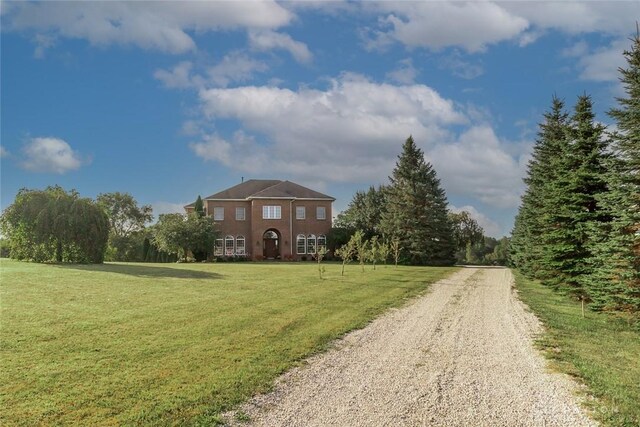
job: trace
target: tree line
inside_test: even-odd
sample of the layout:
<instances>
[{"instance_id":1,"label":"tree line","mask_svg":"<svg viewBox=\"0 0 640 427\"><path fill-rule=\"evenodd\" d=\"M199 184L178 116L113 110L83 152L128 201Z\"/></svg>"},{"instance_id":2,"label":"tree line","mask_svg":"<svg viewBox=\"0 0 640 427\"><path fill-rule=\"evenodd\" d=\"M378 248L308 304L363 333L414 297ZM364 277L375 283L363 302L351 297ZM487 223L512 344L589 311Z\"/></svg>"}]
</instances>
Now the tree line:
<instances>
[{"instance_id":1,"label":"tree line","mask_svg":"<svg viewBox=\"0 0 640 427\"><path fill-rule=\"evenodd\" d=\"M454 263L503 264L507 261L508 238L497 240L483 235L483 228L466 212L449 212L447 199L433 166L425 160L424 154L410 136L404 144L388 184L356 192L346 210L338 215L329 237L329 245L340 258L357 258L361 264L365 261L373 263L380 261L385 262L393 253L394 263L418 265L450 265Z\"/></svg>"},{"instance_id":2,"label":"tree line","mask_svg":"<svg viewBox=\"0 0 640 427\"><path fill-rule=\"evenodd\" d=\"M0 229L4 237L2 242L3 254L15 259L42 262L99 263L106 261L155 262L174 262L192 255L198 260L207 259L213 249L217 233L213 219L204 215L203 208L191 214L163 214L155 225L147 226L153 219L151 205L140 206L131 194L118 192L99 194L95 200L80 197L76 190L67 191L59 186L50 186L43 190L21 189L12 204L0 216Z\"/></svg>"},{"instance_id":3,"label":"tree line","mask_svg":"<svg viewBox=\"0 0 640 427\"><path fill-rule=\"evenodd\" d=\"M363 242L381 247L384 254L388 246L387 257L395 249L396 255L394 262L403 264L426 265L449 265L455 263L498 265L506 265L509 239L505 237L499 240L485 235L483 229L467 211L453 212L448 209L446 195L432 165L425 161L423 152L415 145L413 138L409 136L404 145L388 184L356 192L346 210L338 215L328 239L330 247L336 249L346 244L359 232Z\"/></svg>"},{"instance_id":4,"label":"tree line","mask_svg":"<svg viewBox=\"0 0 640 427\"><path fill-rule=\"evenodd\" d=\"M513 229L510 253L511 262L526 275L585 301L595 310L640 312L640 38L637 34L632 40L632 49L623 53L628 64L619 70L625 95L617 99L618 106L607 113L615 122L614 130L608 131L596 119L591 98L586 94L579 96L572 112L567 112L563 101L555 97L539 126L539 130L525 181L527 186Z\"/></svg>"}]
</instances>

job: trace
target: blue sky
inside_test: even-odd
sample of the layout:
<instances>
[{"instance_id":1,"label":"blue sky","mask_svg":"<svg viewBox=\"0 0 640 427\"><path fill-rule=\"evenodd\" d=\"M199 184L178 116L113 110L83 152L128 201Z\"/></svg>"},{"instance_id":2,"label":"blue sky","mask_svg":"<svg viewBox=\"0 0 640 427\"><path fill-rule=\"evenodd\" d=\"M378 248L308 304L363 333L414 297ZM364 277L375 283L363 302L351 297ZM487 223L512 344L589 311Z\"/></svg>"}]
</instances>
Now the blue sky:
<instances>
[{"instance_id":1,"label":"blue sky","mask_svg":"<svg viewBox=\"0 0 640 427\"><path fill-rule=\"evenodd\" d=\"M639 2L286 2L1 2L1 207L9 206L20 188L42 188L56 183L90 197L113 191L130 192L140 203L153 205L155 214L180 210L182 205L250 178L289 179L336 197L335 212L345 208L355 191L387 182L405 139L411 134L436 169L453 209L468 209L491 236L509 234L523 188L522 179L541 116L556 93L571 109L578 94L591 94L600 122L611 124L605 112L615 104L614 96L622 94L617 72L640 14Z\"/></svg>"}]
</instances>

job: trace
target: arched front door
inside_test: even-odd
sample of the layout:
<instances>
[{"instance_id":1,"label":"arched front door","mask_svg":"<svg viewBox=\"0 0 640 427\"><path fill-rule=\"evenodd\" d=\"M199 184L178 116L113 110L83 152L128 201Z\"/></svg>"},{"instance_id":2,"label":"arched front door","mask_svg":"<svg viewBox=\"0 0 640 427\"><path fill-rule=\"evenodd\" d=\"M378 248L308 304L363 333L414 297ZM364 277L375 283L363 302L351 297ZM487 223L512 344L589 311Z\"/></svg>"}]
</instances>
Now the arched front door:
<instances>
[{"instance_id":1,"label":"arched front door","mask_svg":"<svg viewBox=\"0 0 640 427\"><path fill-rule=\"evenodd\" d=\"M263 257L266 259L274 259L279 258L280 254L280 250L279 245L280 236L278 231L274 229L271 229L266 231L263 235Z\"/></svg>"}]
</instances>

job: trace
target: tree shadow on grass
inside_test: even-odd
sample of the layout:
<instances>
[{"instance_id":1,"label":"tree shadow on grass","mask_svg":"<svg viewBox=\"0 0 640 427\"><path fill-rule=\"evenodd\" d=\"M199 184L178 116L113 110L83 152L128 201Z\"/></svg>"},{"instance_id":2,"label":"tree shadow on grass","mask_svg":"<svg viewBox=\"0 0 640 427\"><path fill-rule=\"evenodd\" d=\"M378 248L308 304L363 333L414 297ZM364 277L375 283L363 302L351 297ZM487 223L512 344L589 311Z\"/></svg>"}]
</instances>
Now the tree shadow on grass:
<instances>
[{"instance_id":1,"label":"tree shadow on grass","mask_svg":"<svg viewBox=\"0 0 640 427\"><path fill-rule=\"evenodd\" d=\"M161 278L198 279L219 279L224 276L214 272L202 271L190 269L176 268L144 264L137 265L135 264L55 264L57 268L71 269L90 272L100 272L129 275L138 277Z\"/></svg>"}]
</instances>

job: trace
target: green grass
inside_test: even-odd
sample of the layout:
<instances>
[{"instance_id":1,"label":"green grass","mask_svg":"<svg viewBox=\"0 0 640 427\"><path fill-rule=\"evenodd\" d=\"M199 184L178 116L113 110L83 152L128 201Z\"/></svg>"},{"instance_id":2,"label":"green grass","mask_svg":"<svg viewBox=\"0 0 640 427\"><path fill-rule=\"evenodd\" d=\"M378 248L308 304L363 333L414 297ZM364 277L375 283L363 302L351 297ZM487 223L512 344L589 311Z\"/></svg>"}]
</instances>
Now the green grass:
<instances>
[{"instance_id":1,"label":"green grass","mask_svg":"<svg viewBox=\"0 0 640 427\"><path fill-rule=\"evenodd\" d=\"M578 378L588 387L588 393L595 397L589 404L593 417L607 426L640 426L640 333L625 320L611 315L586 311L586 317L582 318L580 304L516 273L516 286L522 299L543 322L546 327L546 332L538 341L555 368Z\"/></svg>"},{"instance_id":2,"label":"green grass","mask_svg":"<svg viewBox=\"0 0 640 427\"><path fill-rule=\"evenodd\" d=\"M258 392L267 391L276 377L305 357L326 347L327 343L349 330L363 326L390 306L395 306L427 289L429 284L453 272L455 268L381 267L361 273L358 266L349 266L343 278L338 264L326 264L325 280L319 280L315 263L166 264L44 265L0 260L0 358L0 425L214 425L221 411L228 410Z\"/></svg>"}]
</instances>

